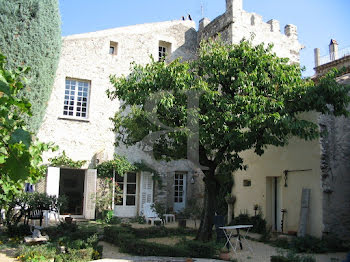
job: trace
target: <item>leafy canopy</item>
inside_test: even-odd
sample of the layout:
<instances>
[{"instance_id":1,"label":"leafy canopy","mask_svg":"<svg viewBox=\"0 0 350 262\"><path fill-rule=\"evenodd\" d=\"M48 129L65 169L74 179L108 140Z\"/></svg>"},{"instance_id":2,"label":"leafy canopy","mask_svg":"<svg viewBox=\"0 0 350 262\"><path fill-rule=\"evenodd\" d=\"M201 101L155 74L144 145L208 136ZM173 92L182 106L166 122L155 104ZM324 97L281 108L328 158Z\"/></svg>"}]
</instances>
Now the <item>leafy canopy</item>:
<instances>
[{"instance_id":1,"label":"leafy canopy","mask_svg":"<svg viewBox=\"0 0 350 262\"><path fill-rule=\"evenodd\" d=\"M124 103L113 119L118 143L123 143L127 145L142 144L146 136L153 132L164 130L163 124L168 127L177 128L176 132L169 132L158 137L153 145L154 155L157 159L168 158L186 158L187 138L192 134L188 127L193 119L199 119L199 155L200 163L215 171L217 167L223 164L228 165L232 170L246 167L239 153L251 148L260 156L268 145L285 146L292 135L307 140L312 140L319 136L318 125L301 117L302 113L315 110L324 114L347 115L346 106L349 102L348 92L350 87L339 85L335 80L336 72L333 71L323 78L316 84L309 79L302 79L299 65L289 63L288 59L277 57L272 51L271 45L265 48L263 44L254 46L248 41L243 40L238 44L227 45L220 41L212 41L201 43L197 61L187 62L174 61L169 64L153 61L145 66L133 65L131 74L118 78L111 76L111 82L115 86L106 93L112 99L118 98ZM197 110L188 110L188 103L193 97L193 91L201 96ZM150 100L157 105L149 110ZM156 116L159 121L149 121Z\"/></svg>"}]
</instances>

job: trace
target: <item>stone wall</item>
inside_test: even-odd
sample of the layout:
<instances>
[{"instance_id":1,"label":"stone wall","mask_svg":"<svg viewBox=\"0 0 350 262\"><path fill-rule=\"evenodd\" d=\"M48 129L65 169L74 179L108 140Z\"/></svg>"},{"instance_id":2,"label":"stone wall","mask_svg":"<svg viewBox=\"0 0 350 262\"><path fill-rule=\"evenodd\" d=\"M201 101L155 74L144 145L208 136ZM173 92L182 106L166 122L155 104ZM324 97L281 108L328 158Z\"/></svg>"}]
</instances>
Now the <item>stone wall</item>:
<instances>
[{"instance_id":1,"label":"stone wall","mask_svg":"<svg viewBox=\"0 0 350 262\"><path fill-rule=\"evenodd\" d=\"M323 207L323 222L324 226L323 233L328 234L332 233L343 239L350 240L350 165L350 119L342 117L335 117L327 115L322 115L319 119L319 124L322 131L327 131L328 134L323 136L320 141L321 145L321 185L323 193L322 195ZM338 78L340 83L350 84L350 73ZM350 112L350 105L348 109Z\"/></svg>"},{"instance_id":2,"label":"stone wall","mask_svg":"<svg viewBox=\"0 0 350 262\"><path fill-rule=\"evenodd\" d=\"M115 152L114 142L115 136L111 129L113 123L109 120L119 108L119 100L110 101L107 97L106 90L111 87L109 80L110 75L122 76L130 73L130 63L135 62L139 64L145 64L150 62L150 55L158 60L158 51L159 41L164 41L171 44L172 53L169 59L180 57L184 59L193 59L195 51L197 35L192 21L170 21L165 22L132 26L64 37L62 45L61 56L55 80L54 86L43 123L38 133L38 138L44 142L53 142L60 147L60 151L65 150L68 156L75 160L88 160L85 168L92 167L98 162L112 159ZM67 118L63 116L63 106L65 90L65 78L70 78L90 81L91 87L89 100L88 119ZM118 44L116 55L109 54L110 41ZM59 153L56 152L43 155L45 160ZM128 155L133 155L134 151L127 151Z\"/></svg>"},{"instance_id":3,"label":"stone wall","mask_svg":"<svg viewBox=\"0 0 350 262\"><path fill-rule=\"evenodd\" d=\"M274 44L273 50L279 57L287 57L293 62L300 63L299 52L303 47L298 40L297 27L291 24L284 26L284 35L280 31L280 25L279 21L272 19L267 22L264 22L261 16L255 13L248 13L242 9L242 0L226 0L227 11L224 14L216 18L211 22L207 19L201 19L198 34L198 42L212 37L216 37L219 33L224 41L228 43L237 43L244 38L249 39L253 38L253 44L265 43L266 45L270 43Z\"/></svg>"}]
</instances>

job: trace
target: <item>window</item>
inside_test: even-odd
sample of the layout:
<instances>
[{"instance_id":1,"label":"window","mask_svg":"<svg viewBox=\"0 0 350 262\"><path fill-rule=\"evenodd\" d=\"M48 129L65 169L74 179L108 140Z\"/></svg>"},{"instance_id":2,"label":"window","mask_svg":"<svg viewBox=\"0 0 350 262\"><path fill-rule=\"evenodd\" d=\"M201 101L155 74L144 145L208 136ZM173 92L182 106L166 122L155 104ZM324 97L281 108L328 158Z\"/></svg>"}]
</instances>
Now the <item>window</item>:
<instances>
[{"instance_id":1,"label":"window","mask_svg":"<svg viewBox=\"0 0 350 262\"><path fill-rule=\"evenodd\" d=\"M135 206L136 204L136 194L137 190L136 181L137 183L136 177L136 173L130 172L129 172L123 176L116 175L116 182L118 183L119 187L122 192L116 192L115 203L115 205L128 206Z\"/></svg>"},{"instance_id":2,"label":"window","mask_svg":"<svg viewBox=\"0 0 350 262\"><path fill-rule=\"evenodd\" d=\"M116 42L110 41L110 45L109 52L110 55L117 55L118 51L118 43Z\"/></svg>"},{"instance_id":3,"label":"window","mask_svg":"<svg viewBox=\"0 0 350 262\"><path fill-rule=\"evenodd\" d=\"M171 53L171 43L163 41L159 41L158 52L158 61L164 61L164 60L166 57L167 56Z\"/></svg>"},{"instance_id":4,"label":"window","mask_svg":"<svg viewBox=\"0 0 350 262\"><path fill-rule=\"evenodd\" d=\"M243 186L246 187L250 187L251 185L251 180L243 180Z\"/></svg>"},{"instance_id":5,"label":"window","mask_svg":"<svg viewBox=\"0 0 350 262\"><path fill-rule=\"evenodd\" d=\"M159 46L159 61L163 61L165 59L167 52L167 48L163 46Z\"/></svg>"},{"instance_id":6,"label":"window","mask_svg":"<svg viewBox=\"0 0 350 262\"><path fill-rule=\"evenodd\" d=\"M90 82L82 80L66 79L65 92L64 101L63 116L73 117L80 118L87 118L88 116L89 90L90 92Z\"/></svg>"}]
</instances>

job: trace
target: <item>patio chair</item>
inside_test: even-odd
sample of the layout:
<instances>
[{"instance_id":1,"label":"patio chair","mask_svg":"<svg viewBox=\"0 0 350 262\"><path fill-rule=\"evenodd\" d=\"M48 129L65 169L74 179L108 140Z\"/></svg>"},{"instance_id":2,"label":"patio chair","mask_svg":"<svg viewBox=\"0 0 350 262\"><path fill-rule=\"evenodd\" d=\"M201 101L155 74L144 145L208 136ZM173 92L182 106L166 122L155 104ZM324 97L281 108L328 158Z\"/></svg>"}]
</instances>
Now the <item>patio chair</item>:
<instances>
[{"instance_id":1,"label":"patio chair","mask_svg":"<svg viewBox=\"0 0 350 262\"><path fill-rule=\"evenodd\" d=\"M159 218L159 217L152 206L154 204L152 203L145 203L143 206L143 211L145 219L147 224L150 222L153 227L155 221L159 221L161 223L163 222L161 218Z\"/></svg>"}]
</instances>

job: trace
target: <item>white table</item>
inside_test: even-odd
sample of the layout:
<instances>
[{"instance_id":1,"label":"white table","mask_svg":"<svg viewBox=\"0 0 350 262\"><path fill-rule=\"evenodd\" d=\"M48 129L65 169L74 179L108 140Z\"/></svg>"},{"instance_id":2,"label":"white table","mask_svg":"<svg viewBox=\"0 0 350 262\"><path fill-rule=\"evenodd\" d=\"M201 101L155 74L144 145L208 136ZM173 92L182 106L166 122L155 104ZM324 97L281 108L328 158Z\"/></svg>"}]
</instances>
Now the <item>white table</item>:
<instances>
[{"instance_id":1,"label":"white table","mask_svg":"<svg viewBox=\"0 0 350 262\"><path fill-rule=\"evenodd\" d=\"M242 239L246 244L250 251L253 253L253 251L246 239L246 237L251 227L252 229L253 225L236 225L234 226L230 226L218 227L223 230L227 240L225 244L225 247L228 243L232 248L235 253L236 253L237 248L238 244L240 244L240 248L243 249L242 243ZM244 235L242 236L239 231L241 229L247 229ZM234 247L231 241L231 237L232 238L234 237L236 238L235 245ZM238 231L237 232L237 235L233 235L234 230Z\"/></svg>"}]
</instances>

